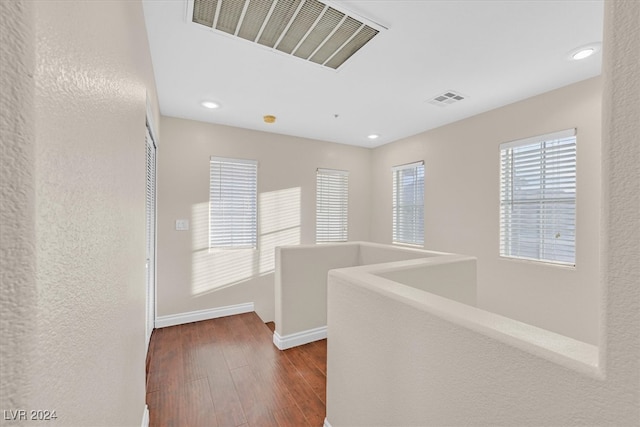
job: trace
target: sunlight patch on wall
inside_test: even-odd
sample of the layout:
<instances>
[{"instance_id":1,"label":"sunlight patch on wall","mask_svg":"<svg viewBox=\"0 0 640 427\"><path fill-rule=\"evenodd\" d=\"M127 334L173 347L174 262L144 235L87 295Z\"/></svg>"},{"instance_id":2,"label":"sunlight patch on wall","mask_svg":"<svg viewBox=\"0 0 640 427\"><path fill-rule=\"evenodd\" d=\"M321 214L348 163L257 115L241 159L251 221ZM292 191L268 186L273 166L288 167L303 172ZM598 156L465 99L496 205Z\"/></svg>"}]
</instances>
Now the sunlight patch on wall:
<instances>
[{"instance_id":1,"label":"sunlight patch on wall","mask_svg":"<svg viewBox=\"0 0 640 427\"><path fill-rule=\"evenodd\" d=\"M256 269L256 251L253 249L242 249L222 250L211 252L207 249L192 253L192 294L199 294L217 289L223 288L236 283L247 280L253 276Z\"/></svg>"},{"instance_id":2,"label":"sunlight patch on wall","mask_svg":"<svg viewBox=\"0 0 640 427\"><path fill-rule=\"evenodd\" d=\"M255 249L232 249L210 250L208 246L209 238L209 202L193 205L191 222L192 248L191 294L196 295L223 288L248 279L255 275L257 268L257 254Z\"/></svg>"},{"instance_id":3,"label":"sunlight patch on wall","mask_svg":"<svg viewBox=\"0 0 640 427\"><path fill-rule=\"evenodd\" d=\"M258 249L209 249L209 202L192 205L191 224L192 253L191 282L191 295L198 295L227 287L261 275L272 273L275 268L275 248L279 246L300 244L301 236L301 189L297 187L260 193L258 209Z\"/></svg>"},{"instance_id":4,"label":"sunlight patch on wall","mask_svg":"<svg viewBox=\"0 0 640 427\"><path fill-rule=\"evenodd\" d=\"M259 274L265 274L275 271L275 248L279 246L300 244L301 204L301 187L295 187L287 189L261 193L259 197L259 228L260 232L259 243Z\"/></svg>"}]
</instances>

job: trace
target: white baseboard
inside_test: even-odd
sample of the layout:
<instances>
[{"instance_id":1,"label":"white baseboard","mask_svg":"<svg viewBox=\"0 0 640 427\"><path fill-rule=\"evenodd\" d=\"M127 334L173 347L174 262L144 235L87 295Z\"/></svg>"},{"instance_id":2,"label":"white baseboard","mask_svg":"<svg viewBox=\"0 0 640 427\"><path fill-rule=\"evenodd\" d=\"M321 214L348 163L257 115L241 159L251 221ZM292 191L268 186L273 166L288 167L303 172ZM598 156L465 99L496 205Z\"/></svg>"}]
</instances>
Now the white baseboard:
<instances>
[{"instance_id":1,"label":"white baseboard","mask_svg":"<svg viewBox=\"0 0 640 427\"><path fill-rule=\"evenodd\" d=\"M141 427L149 427L149 421L150 423L149 416L149 412L148 405L145 405L145 409L144 409Z\"/></svg>"},{"instance_id":2,"label":"white baseboard","mask_svg":"<svg viewBox=\"0 0 640 427\"><path fill-rule=\"evenodd\" d=\"M316 328L292 334L281 336L275 331L273 335L273 342L276 347L281 350L286 350L286 349L302 345L312 342L324 339L327 337L327 326Z\"/></svg>"},{"instance_id":3,"label":"white baseboard","mask_svg":"<svg viewBox=\"0 0 640 427\"><path fill-rule=\"evenodd\" d=\"M254 311L254 302L234 305L210 309L201 310L164 316L160 316L156 318L155 327L160 328L184 324L199 321L206 320Z\"/></svg>"},{"instance_id":4,"label":"white baseboard","mask_svg":"<svg viewBox=\"0 0 640 427\"><path fill-rule=\"evenodd\" d=\"M328 421L326 417L324 420L323 427L332 427L330 423Z\"/></svg>"}]
</instances>

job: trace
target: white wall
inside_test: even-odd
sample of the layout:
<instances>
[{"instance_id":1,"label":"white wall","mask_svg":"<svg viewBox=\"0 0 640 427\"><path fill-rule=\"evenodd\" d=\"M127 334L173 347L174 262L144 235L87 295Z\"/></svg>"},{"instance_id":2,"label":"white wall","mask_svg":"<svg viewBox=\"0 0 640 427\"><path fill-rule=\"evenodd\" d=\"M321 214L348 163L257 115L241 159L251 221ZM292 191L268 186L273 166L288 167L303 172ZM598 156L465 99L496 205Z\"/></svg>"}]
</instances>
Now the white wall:
<instances>
[{"instance_id":1,"label":"white wall","mask_svg":"<svg viewBox=\"0 0 640 427\"><path fill-rule=\"evenodd\" d=\"M449 304L446 310L434 310L436 303L424 308L390 296L384 287L345 280L345 271L333 272L329 280L329 324L327 417L332 426L410 425L559 426L640 426L640 201L640 120L640 2L613 0L605 3L602 138L602 274L599 281L603 289L597 299L602 308L598 363L595 371L558 362L491 333L487 329L499 329L501 322L495 322L491 328L480 328L470 322L461 322L461 311L474 312L473 308L461 306L455 311L450 301L442 300L436 305ZM529 328L526 324L503 330L507 337ZM576 351L570 344L556 352ZM545 346L568 338L541 343Z\"/></svg>"},{"instance_id":2,"label":"white wall","mask_svg":"<svg viewBox=\"0 0 640 427\"><path fill-rule=\"evenodd\" d=\"M598 277L599 273L600 149L601 79L595 78L556 90L374 149L372 156L372 202L371 237L374 242L391 243L391 166L419 160L425 160L425 249L471 255L478 258L478 305L485 309L591 343L598 343L599 295ZM577 128L578 146L577 187L577 267L573 269L499 258L499 143L574 127Z\"/></svg>"},{"instance_id":3,"label":"white wall","mask_svg":"<svg viewBox=\"0 0 640 427\"><path fill-rule=\"evenodd\" d=\"M391 243L391 166L424 159L426 180L425 249L474 255L478 258L478 304L482 308L591 343L598 343L599 208L601 78L594 78L372 150L165 117L162 118L163 142L159 152L158 295L158 315L163 316L253 301L263 320L273 320L273 246L314 242L315 168L322 167L350 169L350 240L370 240L382 243ZM498 227L499 143L572 127L578 128L578 216L577 265L575 269L502 259L498 255ZM261 196L271 198L260 208L269 223L258 251L228 252L212 256L207 249L208 160L211 155L258 159L261 163L259 181ZM175 219L190 219L190 232L175 232ZM279 216L288 218L277 223L270 217ZM278 209L286 210L284 214L269 214ZM273 233L269 226L285 229Z\"/></svg>"},{"instance_id":4,"label":"white wall","mask_svg":"<svg viewBox=\"0 0 640 427\"><path fill-rule=\"evenodd\" d=\"M444 298L387 280L372 266L371 270L342 269L329 272L328 292L327 418L332 427L377 426L630 426L634 415L624 389L632 383L606 382L596 377L597 367L597 347L456 302L448 295ZM452 263L438 266L444 271L434 273L448 278L456 277L462 285L475 278L475 271L460 272L465 269ZM631 374L632 365L617 367ZM422 273L428 274L432 266L425 263ZM577 361L568 356L581 356ZM437 257L428 260L437 262Z\"/></svg>"},{"instance_id":5,"label":"white wall","mask_svg":"<svg viewBox=\"0 0 640 427\"><path fill-rule=\"evenodd\" d=\"M2 308L9 306L9 313L2 320L2 409L8 399L31 408L56 407L65 425L138 425L144 397L144 285L144 191L143 152L144 89L154 92L141 7L138 2L31 2L18 0L0 3L2 46L2 86L13 90L2 92L2 206L16 206L16 212L2 211ZM638 34L640 9L637 2L608 2L605 54L612 57L607 61L606 97L605 204L603 244L603 277L606 288L607 359L611 360L607 374L629 391L621 397L629 411L619 413L636 424L638 420L639 287L639 234L638 120ZM34 27L37 31L36 122L31 121L30 93L33 83L29 65ZM5 64L14 60L26 62L6 74ZM6 287L7 280L15 277L25 286ZM21 217L25 220L16 229L5 225ZM35 149L38 166L31 160ZM29 12L36 8L37 21ZM14 371L5 377L5 368ZM33 270L38 265L37 281Z\"/></svg>"},{"instance_id":6,"label":"white wall","mask_svg":"<svg viewBox=\"0 0 640 427\"><path fill-rule=\"evenodd\" d=\"M329 244L302 246L285 246L276 248L275 297L275 331L281 338L293 334L306 333L310 330L326 327L327 303L327 272L332 269L358 265L360 243Z\"/></svg>"},{"instance_id":7,"label":"white wall","mask_svg":"<svg viewBox=\"0 0 640 427\"><path fill-rule=\"evenodd\" d=\"M16 139L21 138L25 146L5 145L4 128L2 142L3 172L5 156L25 171L2 180L2 189L12 186L19 198L9 200L23 217L25 234L3 234L2 299L6 296L5 279L22 279L8 296L26 315L8 326L18 343L31 343L7 349L3 339L2 410L56 410L58 425L86 426L141 425L145 401L145 123L147 90L156 113L155 86L140 1L20 1L2 2L3 54L6 46L13 55L1 60L19 60L22 67L7 83L3 72L2 88L13 95L7 105L3 96L3 111L12 111ZM5 237L27 252L16 253L4 262ZM11 26L5 39L5 19L17 18L18 28ZM4 377L4 365L23 372ZM14 395L5 401L5 383ZM35 70L28 66L29 58L35 56Z\"/></svg>"},{"instance_id":8,"label":"white wall","mask_svg":"<svg viewBox=\"0 0 640 427\"><path fill-rule=\"evenodd\" d=\"M158 261L157 304L159 317L250 302L254 302L256 311L264 321L274 320L274 248L278 245L315 243L315 200L317 167L349 170L349 240L367 240L369 236L370 174L370 153L368 149L168 117L161 117L162 142L158 152ZM258 178L258 250L208 251L209 156L253 159L259 161ZM190 231L175 231L175 219L189 219Z\"/></svg>"},{"instance_id":9,"label":"white wall","mask_svg":"<svg viewBox=\"0 0 640 427\"><path fill-rule=\"evenodd\" d=\"M35 268L35 230L34 133L33 122L34 80L34 28L32 3L24 1L0 1L0 100L0 307L0 409L26 408L30 397L29 371L35 326L31 316L36 303Z\"/></svg>"},{"instance_id":10,"label":"white wall","mask_svg":"<svg viewBox=\"0 0 640 427\"><path fill-rule=\"evenodd\" d=\"M292 341L286 341L297 339L295 346L311 341L310 334L314 340L325 338L322 334L315 334L317 330L327 327L327 274L331 270L370 264L388 263L440 256L446 254L396 246L375 244L359 241L351 241L347 243L338 243L318 245L305 245L283 246L276 248L275 283L275 340L284 340L284 347L277 343L280 349L289 348ZM475 305L475 261L474 264L472 285L460 292L468 291ZM439 281L439 278L432 274L426 279ZM302 343L301 334L310 339ZM448 284L460 282L455 277ZM424 285L417 285L423 289Z\"/></svg>"}]
</instances>

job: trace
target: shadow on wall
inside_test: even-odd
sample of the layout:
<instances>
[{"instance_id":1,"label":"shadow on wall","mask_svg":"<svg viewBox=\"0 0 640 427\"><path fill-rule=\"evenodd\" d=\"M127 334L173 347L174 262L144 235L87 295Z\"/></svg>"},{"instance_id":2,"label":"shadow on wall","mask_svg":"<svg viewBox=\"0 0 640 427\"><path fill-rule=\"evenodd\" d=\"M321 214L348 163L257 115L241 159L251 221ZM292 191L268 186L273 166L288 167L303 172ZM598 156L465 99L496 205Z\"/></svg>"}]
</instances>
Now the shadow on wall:
<instances>
[{"instance_id":1,"label":"shadow on wall","mask_svg":"<svg viewBox=\"0 0 640 427\"><path fill-rule=\"evenodd\" d=\"M258 201L258 241L256 249L209 249L209 202L192 205L191 223L192 227L192 266L191 295L198 296L242 283L253 278L273 273L275 268L275 246L300 244L301 234L300 226L301 222L301 187L295 187L269 192L260 193Z\"/></svg>"}]
</instances>

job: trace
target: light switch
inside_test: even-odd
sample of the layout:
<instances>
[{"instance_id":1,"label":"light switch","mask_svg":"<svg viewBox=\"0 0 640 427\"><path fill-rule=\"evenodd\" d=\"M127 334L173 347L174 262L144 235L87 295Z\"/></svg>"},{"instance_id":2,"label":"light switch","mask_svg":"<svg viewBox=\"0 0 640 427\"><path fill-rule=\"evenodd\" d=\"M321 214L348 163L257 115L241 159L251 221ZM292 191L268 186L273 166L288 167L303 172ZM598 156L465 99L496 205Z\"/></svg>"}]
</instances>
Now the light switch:
<instances>
[{"instance_id":1,"label":"light switch","mask_svg":"<svg viewBox=\"0 0 640 427\"><path fill-rule=\"evenodd\" d=\"M189 220L185 219L177 219L175 222L175 229L178 231L184 231L189 230Z\"/></svg>"}]
</instances>

